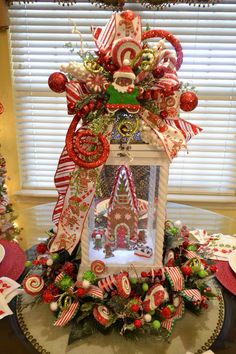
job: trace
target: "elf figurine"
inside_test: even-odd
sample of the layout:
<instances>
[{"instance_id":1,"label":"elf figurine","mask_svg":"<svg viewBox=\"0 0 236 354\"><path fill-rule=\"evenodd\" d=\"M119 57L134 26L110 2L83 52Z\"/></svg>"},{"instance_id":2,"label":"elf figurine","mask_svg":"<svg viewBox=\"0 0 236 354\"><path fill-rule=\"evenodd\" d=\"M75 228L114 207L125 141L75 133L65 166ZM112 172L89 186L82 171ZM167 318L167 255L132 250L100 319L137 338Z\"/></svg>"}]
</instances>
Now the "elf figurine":
<instances>
[{"instance_id":1,"label":"elf figurine","mask_svg":"<svg viewBox=\"0 0 236 354\"><path fill-rule=\"evenodd\" d=\"M106 93L110 95L109 99L106 105L107 110L111 113L113 113L121 109L125 109L128 112L133 114L138 112L140 108L140 104L137 100L137 96L141 93L139 87L135 86L134 83L136 77L134 73L129 65L130 64L129 60L125 59L122 66L114 73L113 77L113 81L108 87Z\"/></svg>"}]
</instances>

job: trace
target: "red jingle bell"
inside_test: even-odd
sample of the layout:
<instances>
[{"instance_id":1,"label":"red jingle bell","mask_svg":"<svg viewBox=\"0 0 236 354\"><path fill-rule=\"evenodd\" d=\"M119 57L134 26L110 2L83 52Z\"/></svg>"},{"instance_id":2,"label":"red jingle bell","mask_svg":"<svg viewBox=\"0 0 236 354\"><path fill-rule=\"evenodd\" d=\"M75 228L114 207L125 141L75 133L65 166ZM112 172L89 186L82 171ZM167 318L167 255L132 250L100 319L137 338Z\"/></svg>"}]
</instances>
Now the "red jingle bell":
<instances>
[{"instance_id":1,"label":"red jingle bell","mask_svg":"<svg viewBox=\"0 0 236 354\"><path fill-rule=\"evenodd\" d=\"M160 66L156 68L152 71L153 76L157 79L159 79L163 77L165 73L165 67Z\"/></svg>"},{"instance_id":2,"label":"red jingle bell","mask_svg":"<svg viewBox=\"0 0 236 354\"><path fill-rule=\"evenodd\" d=\"M49 88L53 91L57 93L61 93L65 91L66 88L67 78L63 73L59 72L55 72L49 76L48 83Z\"/></svg>"},{"instance_id":3,"label":"red jingle bell","mask_svg":"<svg viewBox=\"0 0 236 354\"><path fill-rule=\"evenodd\" d=\"M188 112L193 110L197 107L198 103L198 99L197 95L193 92L188 91L183 93L182 93L180 97L180 107L183 111Z\"/></svg>"}]
</instances>

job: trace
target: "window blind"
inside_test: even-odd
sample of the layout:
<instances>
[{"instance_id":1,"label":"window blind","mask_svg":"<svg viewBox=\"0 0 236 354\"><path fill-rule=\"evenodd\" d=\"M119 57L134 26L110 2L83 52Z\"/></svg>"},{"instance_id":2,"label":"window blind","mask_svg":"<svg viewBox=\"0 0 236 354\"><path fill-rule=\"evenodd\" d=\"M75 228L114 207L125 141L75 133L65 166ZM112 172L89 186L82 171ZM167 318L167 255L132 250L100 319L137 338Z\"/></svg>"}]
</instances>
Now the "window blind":
<instances>
[{"instance_id":1,"label":"window blind","mask_svg":"<svg viewBox=\"0 0 236 354\"><path fill-rule=\"evenodd\" d=\"M207 8L190 7L182 4L163 11L147 11L139 5L130 4L129 8L140 13L143 26L166 29L174 34L182 43L184 54L184 62L179 73L180 79L196 87L199 98L199 106L194 112L181 114L183 118L201 126L204 130L200 135L192 139L188 146L188 152L182 151L171 165L169 183L169 193L217 195L235 195L236 177L236 141L235 137L236 127L236 104L235 99L236 83L236 1L228 0ZM32 4L19 5L15 4L10 11L10 33L17 119L20 162L23 189L54 189L53 177L59 156L64 144L65 135L72 117L67 115L65 94L55 94L47 87L47 79L52 72L57 71L62 63L79 59L78 55L71 53L65 46L66 41L79 44L80 38L71 32L74 22L82 35L85 47L93 50L94 46L89 26L104 26L112 13L98 8L85 1L77 2L75 6L63 7L55 3L45 1Z\"/></svg>"}]
</instances>

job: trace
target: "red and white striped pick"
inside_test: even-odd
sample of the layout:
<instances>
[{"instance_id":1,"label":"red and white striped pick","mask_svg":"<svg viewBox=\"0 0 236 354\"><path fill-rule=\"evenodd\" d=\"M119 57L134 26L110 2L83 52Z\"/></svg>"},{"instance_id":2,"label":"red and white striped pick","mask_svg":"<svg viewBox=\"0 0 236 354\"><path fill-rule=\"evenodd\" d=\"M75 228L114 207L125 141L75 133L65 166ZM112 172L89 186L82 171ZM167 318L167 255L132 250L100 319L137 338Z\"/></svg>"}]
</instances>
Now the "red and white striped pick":
<instances>
[{"instance_id":1,"label":"red and white striped pick","mask_svg":"<svg viewBox=\"0 0 236 354\"><path fill-rule=\"evenodd\" d=\"M110 275L98 281L98 287L106 292L109 292L115 289L116 289L116 280L114 275Z\"/></svg>"},{"instance_id":2,"label":"red and white striped pick","mask_svg":"<svg viewBox=\"0 0 236 354\"><path fill-rule=\"evenodd\" d=\"M62 327L66 325L76 314L79 308L79 303L78 301L74 301L70 306L70 307L60 312L59 316L55 322L54 321L54 326L57 326Z\"/></svg>"},{"instance_id":3,"label":"red and white striped pick","mask_svg":"<svg viewBox=\"0 0 236 354\"><path fill-rule=\"evenodd\" d=\"M79 101L84 94L88 93L88 92L84 84L80 82L71 81L67 83L66 84L66 96L67 100L68 114L74 114L75 112L75 110L74 105L75 105L77 101Z\"/></svg>"},{"instance_id":4,"label":"red and white striped pick","mask_svg":"<svg viewBox=\"0 0 236 354\"><path fill-rule=\"evenodd\" d=\"M86 296L90 296L96 299L98 299L103 300L104 296L103 295L103 290L97 286L91 285L88 289L88 290L85 295Z\"/></svg>"}]
</instances>

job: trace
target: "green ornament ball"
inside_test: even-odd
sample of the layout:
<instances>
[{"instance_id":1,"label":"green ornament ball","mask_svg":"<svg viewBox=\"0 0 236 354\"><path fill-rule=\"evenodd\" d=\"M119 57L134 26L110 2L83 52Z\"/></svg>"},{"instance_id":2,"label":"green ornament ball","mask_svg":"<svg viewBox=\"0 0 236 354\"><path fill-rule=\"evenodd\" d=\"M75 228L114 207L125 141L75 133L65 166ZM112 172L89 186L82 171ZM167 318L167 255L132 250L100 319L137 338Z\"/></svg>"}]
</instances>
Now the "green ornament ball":
<instances>
[{"instance_id":1,"label":"green ornament ball","mask_svg":"<svg viewBox=\"0 0 236 354\"><path fill-rule=\"evenodd\" d=\"M143 283L142 286L143 291L146 291L144 292L148 291L149 287L150 286L146 283Z\"/></svg>"},{"instance_id":2,"label":"green ornament ball","mask_svg":"<svg viewBox=\"0 0 236 354\"><path fill-rule=\"evenodd\" d=\"M26 261L25 263L25 267L30 267L32 264L32 262L30 261Z\"/></svg>"},{"instance_id":3,"label":"green ornament ball","mask_svg":"<svg viewBox=\"0 0 236 354\"><path fill-rule=\"evenodd\" d=\"M198 276L201 278L204 278L208 276L208 272L205 270L201 270L198 272Z\"/></svg>"},{"instance_id":4,"label":"green ornament ball","mask_svg":"<svg viewBox=\"0 0 236 354\"><path fill-rule=\"evenodd\" d=\"M137 280L138 282L137 278L130 278L129 281L130 279L130 283L134 285L137 284Z\"/></svg>"},{"instance_id":5,"label":"green ornament ball","mask_svg":"<svg viewBox=\"0 0 236 354\"><path fill-rule=\"evenodd\" d=\"M58 260L59 256L59 254L58 253L54 253L50 255L52 256L51 257L53 261L54 261Z\"/></svg>"},{"instance_id":6,"label":"green ornament ball","mask_svg":"<svg viewBox=\"0 0 236 354\"><path fill-rule=\"evenodd\" d=\"M156 320L154 320L151 325L152 325L152 327L156 330L158 330L161 326L161 325L160 321Z\"/></svg>"},{"instance_id":7,"label":"green ornament ball","mask_svg":"<svg viewBox=\"0 0 236 354\"><path fill-rule=\"evenodd\" d=\"M176 312L175 311L175 307L171 304L170 303L167 307L171 310L172 313Z\"/></svg>"},{"instance_id":8,"label":"green ornament ball","mask_svg":"<svg viewBox=\"0 0 236 354\"><path fill-rule=\"evenodd\" d=\"M73 285L73 281L71 277L67 275L66 275L60 280L59 285L59 286L62 290L66 290Z\"/></svg>"},{"instance_id":9,"label":"green ornament ball","mask_svg":"<svg viewBox=\"0 0 236 354\"><path fill-rule=\"evenodd\" d=\"M198 248L194 245L189 245L188 247L187 245L187 250L192 251L196 251L197 249Z\"/></svg>"},{"instance_id":10,"label":"green ornament ball","mask_svg":"<svg viewBox=\"0 0 236 354\"><path fill-rule=\"evenodd\" d=\"M96 275L91 271L85 271L83 274L82 278L83 280L87 280L91 283L93 283L96 279Z\"/></svg>"},{"instance_id":11,"label":"green ornament ball","mask_svg":"<svg viewBox=\"0 0 236 354\"><path fill-rule=\"evenodd\" d=\"M154 315L155 314L155 310L153 310L149 311L150 316L151 315Z\"/></svg>"}]
</instances>

